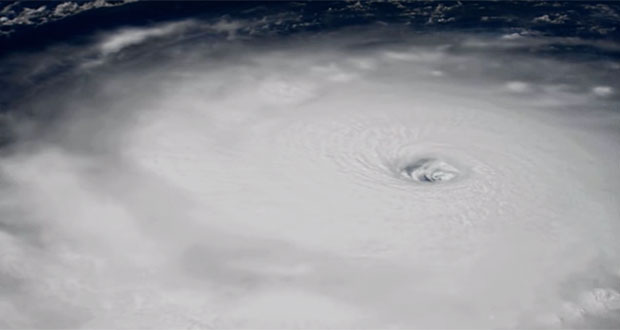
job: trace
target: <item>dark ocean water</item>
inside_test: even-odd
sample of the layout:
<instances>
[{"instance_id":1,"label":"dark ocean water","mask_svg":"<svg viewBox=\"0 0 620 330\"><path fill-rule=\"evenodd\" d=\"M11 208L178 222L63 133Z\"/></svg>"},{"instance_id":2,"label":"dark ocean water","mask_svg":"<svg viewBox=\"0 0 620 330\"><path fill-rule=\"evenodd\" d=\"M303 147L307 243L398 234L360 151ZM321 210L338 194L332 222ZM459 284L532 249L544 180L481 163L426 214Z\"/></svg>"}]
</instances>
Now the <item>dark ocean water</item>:
<instances>
[{"instance_id":1,"label":"dark ocean water","mask_svg":"<svg viewBox=\"0 0 620 330\"><path fill-rule=\"evenodd\" d=\"M548 36L573 37L612 41L620 38L619 20L620 4L615 2L577 1L555 2L515 1L463 1L363 2L359 3L344 1L311 1L305 2L263 1L141 1L108 8L96 8L59 20L37 25L16 26L16 31L0 39L0 48L3 53L20 50L34 50L59 41L68 42L77 42L95 32L123 26L138 26L187 18L216 19L227 17L231 19L252 19L265 18L265 31L271 33L290 34L298 32L325 32L331 29L382 22L392 24L404 24L416 31L435 31L498 32L528 30ZM19 4L24 7L35 8L63 3L52 1L29 1ZM535 18L548 15L549 21ZM3 1L0 5L6 6L12 2ZM278 22L268 19L278 17ZM1 30L10 28L3 25Z\"/></svg>"}]
</instances>

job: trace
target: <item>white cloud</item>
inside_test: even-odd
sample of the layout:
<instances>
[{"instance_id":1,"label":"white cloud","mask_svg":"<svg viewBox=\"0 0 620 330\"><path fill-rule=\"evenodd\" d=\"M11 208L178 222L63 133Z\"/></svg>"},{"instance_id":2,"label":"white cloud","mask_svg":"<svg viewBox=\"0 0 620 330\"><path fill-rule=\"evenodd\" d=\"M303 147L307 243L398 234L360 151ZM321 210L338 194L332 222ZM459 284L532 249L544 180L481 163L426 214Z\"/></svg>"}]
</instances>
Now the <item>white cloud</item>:
<instances>
[{"instance_id":1,"label":"white cloud","mask_svg":"<svg viewBox=\"0 0 620 330\"><path fill-rule=\"evenodd\" d=\"M519 33L512 33L510 34L506 34L501 37L501 39L508 40L513 40L518 39L524 37Z\"/></svg>"},{"instance_id":2,"label":"white cloud","mask_svg":"<svg viewBox=\"0 0 620 330\"><path fill-rule=\"evenodd\" d=\"M79 5L73 2L65 2L57 5L54 9L52 15L54 16L63 17L71 14L79 9Z\"/></svg>"},{"instance_id":3,"label":"white cloud","mask_svg":"<svg viewBox=\"0 0 620 330\"><path fill-rule=\"evenodd\" d=\"M353 71L344 69L332 63L327 66L316 66L311 69L324 77L328 80L335 82L348 82L353 80L359 77L357 73Z\"/></svg>"},{"instance_id":4,"label":"white cloud","mask_svg":"<svg viewBox=\"0 0 620 330\"><path fill-rule=\"evenodd\" d=\"M592 94L574 91L580 79L605 74L597 66L529 52L516 54L501 38L445 33L421 38L419 33L390 44L367 44L368 37L392 31L337 31L302 40L263 36L261 44L224 38L248 25L228 21L219 25L174 23L111 32L93 46L45 50L39 55L12 61L26 72L41 63L76 62L72 70L32 92L39 96L13 104L18 113L28 110L29 118L10 124L22 133L0 159L0 279L3 283L0 327L128 328L351 327L455 328L460 327L575 327L613 314L617 308L619 210L613 196L619 195L616 146L619 132L608 128L620 119L608 99L592 98ZM436 184L407 180L400 175L404 168L426 158L437 158L457 174L453 180ZM123 57L81 70L94 49L112 55L155 38L172 41L126 63ZM179 38L189 29L219 33L207 44ZM617 86L595 86L591 93L609 95ZM486 47L466 47L474 39ZM527 42L549 42L542 37Z\"/></svg>"},{"instance_id":5,"label":"white cloud","mask_svg":"<svg viewBox=\"0 0 620 330\"><path fill-rule=\"evenodd\" d=\"M316 89L314 84L302 81L275 79L268 79L259 83L258 92L260 98L267 102L272 104L287 105L298 104L316 97Z\"/></svg>"},{"instance_id":6,"label":"white cloud","mask_svg":"<svg viewBox=\"0 0 620 330\"><path fill-rule=\"evenodd\" d=\"M178 23L171 23L148 28L127 28L106 37L101 43L99 47L102 53L105 55L113 54L127 47L139 44L149 39L174 34L172 33L177 33L188 27L190 23L186 22L180 22Z\"/></svg>"},{"instance_id":7,"label":"white cloud","mask_svg":"<svg viewBox=\"0 0 620 330\"><path fill-rule=\"evenodd\" d=\"M509 91L517 93L522 93L527 92L531 90L530 84L520 81L513 81L506 83L506 87Z\"/></svg>"},{"instance_id":8,"label":"white cloud","mask_svg":"<svg viewBox=\"0 0 620 330\"><path fill-rule=\"evenodd\" d=\"M568 21L569 17L565 14L560 14L550 15L546 14L541 16L540 16L533 19L534 24L535 23L543 23L558 24L562 24Z\"/></svg>"},{"instance_id":9,"label":"white cloud","mask_svg":"<svg viewBox=\"0 0 620 330\"><path fill-rule=\"evenodd\" d=\"M74 2L50 2L46 5L35 7L27 7L30 3L24 1L25 5L21 12L17 12L19 1L14 2L2 8L0 19L0 26L29 25L38 25L64 18L88 10L104 7L109 7L122 5L136 0L126 0L109 2L105 0L94 0L96 1ZM13 30L2 31L8 34L12 34ZM57 6L50 6L55 4Z\"/></svg>"},{"instance_id":10,"label":"white cloud","mask_svg":"<svg viewBox=\"0 0 620 330\"><path fill-rule=\"evenodd\" d=\"M432 72L431 70L431 75L435 76L436 77L441 77L445 75L446 74L442 71L438 70L433 70Z\"/></svg>"},{"instance_id":11,"label":"white cloud","mask_svg":"<svg viewBox=\"0 0 620 330\"><path fill-rule=\"evenodd\" d=\"M597 86L593 88L592 87L592 92L597 95L600 96L608 96L614 93L613 88L609 86Z\"/></svg>"},{"instance_id":12,"label":"white cloud","mask_svg":"<svg viewBox=\"0 0 620 330\"><path fill-rule=\"evenodd\" d=\"M349 60L349 61L353 63L353 64L361 69L366 70L371 70L375 69L377 65L376 60L367 58L353 58Z\"/></svg>"},{"instance_id":13,"label":"white cloud","mask_svg":"<svg viewBox=\"0 0 620 330\"><path fill-rule=\"evenodd\" d=\"M443 51L430 50L418 51L413 50L411 51L386 51L384 54L385 58L390 60L405 61L419 61L432 62L436 61L444 55Z\"/></svg>"}]
</instances>

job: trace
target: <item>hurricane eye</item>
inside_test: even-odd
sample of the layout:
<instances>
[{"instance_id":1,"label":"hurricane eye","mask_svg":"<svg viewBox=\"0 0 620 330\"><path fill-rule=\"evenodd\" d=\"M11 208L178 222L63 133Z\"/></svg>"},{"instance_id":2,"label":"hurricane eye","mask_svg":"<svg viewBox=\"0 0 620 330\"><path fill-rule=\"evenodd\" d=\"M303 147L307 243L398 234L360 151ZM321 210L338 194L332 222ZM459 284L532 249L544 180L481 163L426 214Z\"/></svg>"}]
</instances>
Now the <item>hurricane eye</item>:
<instances>
[{"instance_id":1,"label":"hurricane eye","mask_svg":"<svg viewBox=\"0 0 620 330\"><path fill-rule=\"evenodd\" d=\"M453 180L459 175L458 169L442 160L434 158L420 158L403 167L400 172L401 176L407 179L422 183L435 183Z\"/></svg>"}]
</instances>

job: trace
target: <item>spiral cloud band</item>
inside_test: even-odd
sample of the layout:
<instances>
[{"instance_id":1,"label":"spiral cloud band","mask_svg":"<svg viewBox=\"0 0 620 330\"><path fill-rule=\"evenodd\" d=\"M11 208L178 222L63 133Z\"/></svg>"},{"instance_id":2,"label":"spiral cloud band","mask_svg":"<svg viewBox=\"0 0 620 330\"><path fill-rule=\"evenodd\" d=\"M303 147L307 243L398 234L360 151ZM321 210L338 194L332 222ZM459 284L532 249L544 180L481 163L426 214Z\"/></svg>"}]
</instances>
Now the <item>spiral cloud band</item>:
<instances>
[{"instance_id":1,"label":"spiral cloud band","mask_svg":"<svg viewBox=\"0 0 620 330\"><path fill-rule=\"evenodd\" d=\"M563 328L567 327L614 328L620 325L620 117L617 92L620 62L556 56L549 49L556 44L616 51L617 44L525 35L472 34L453 32L414 33L388 24L346 28L322 34L303 33L286 37L246 32L258 23L241 20L182 20L102 32L79 44L60 44L1 60L14 66L11 78L21 92L3 116L3 124L9 132L0 163L0 285L0 327L123 328L388 328ZM45 83L27 85L36 78Z\"/></svg>"}]
</instances>

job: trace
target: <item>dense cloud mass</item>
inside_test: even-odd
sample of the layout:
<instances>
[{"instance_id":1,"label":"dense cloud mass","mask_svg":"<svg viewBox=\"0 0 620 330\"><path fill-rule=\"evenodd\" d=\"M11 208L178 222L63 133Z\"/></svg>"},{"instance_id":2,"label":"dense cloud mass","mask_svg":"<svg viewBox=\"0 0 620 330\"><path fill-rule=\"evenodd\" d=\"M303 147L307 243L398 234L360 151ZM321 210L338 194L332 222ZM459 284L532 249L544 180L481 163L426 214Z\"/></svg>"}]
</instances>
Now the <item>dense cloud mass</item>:
<instances>
[{"instance_id":1,"label":"dense cloud mass","mask_svg":"<svg viewBox=\"0 0 620 330\"><path fill-rule=\"evenodd\" d=\"M259 21L227 18L208 21L192 18L100 31L81 43L57 43L40 50L5 55L1 61L13 100L2 102L3 147L0 169L0 328L485 328L617 328L620 324L620 116L618 102L620 63L612 58L557 54L562 47L618 53L618 43L520 32L482 33L443 30L417 33L406 26L381 23L288 35L260 33Z\"/></svg>"}]
</instances>

